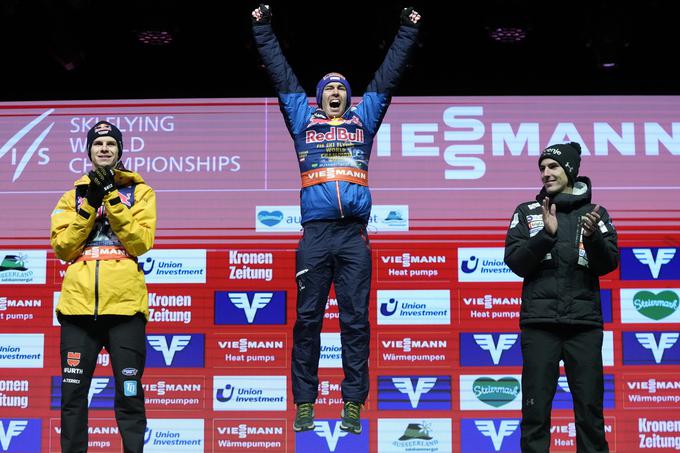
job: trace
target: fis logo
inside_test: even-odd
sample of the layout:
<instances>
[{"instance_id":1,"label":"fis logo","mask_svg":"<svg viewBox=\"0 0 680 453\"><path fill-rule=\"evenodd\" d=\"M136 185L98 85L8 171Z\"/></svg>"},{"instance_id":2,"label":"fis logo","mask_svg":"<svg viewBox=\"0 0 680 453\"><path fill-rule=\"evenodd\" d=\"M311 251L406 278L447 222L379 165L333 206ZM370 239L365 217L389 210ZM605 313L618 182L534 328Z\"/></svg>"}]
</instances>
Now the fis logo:
<instances>
[{"instance_id":1,"label":"fis logo","mask_svg":"<svg viewBox=\"0 0 680 453\"><path fill-rule=\"evenodd\" d=\"M391 376L380 376L378 382L378 409L383 410L451 410L451 376L429 376L425 377Z\"/></svg>"},{"instance_id":2,"label":"fis logo","mask_svg":"<svg viewBox=\"0 0 680 453\"><path fill-rule=\"evenodd\" d=\"M516 419L461 419L461 449L462 453L471 453L520 452L519 443L520 432L519 428L520 420Z\"/></svg>"},{"instance_id":3,"label":"fis logo","mask_svg":"<svg viewBox=\"0 0 680 453\"><path fill-rule=\"evenodd\" d=\"M261 292L251 291L216 291L215 296L215 324L286 324L286 291Z\"/></svg>"},{"instance_id":4,"label":"fis logo","mask_svg":"<svg viewBox=\"0 0 680 453\"><path fill-rule=\"evenodd\" d=\"M623 248L620 250L621 256L621 280L676 280L680 279L680 254L677 253L678 248Z\"/></svg>"},{"instance_id":5,"label":"fis logo","mask_svg":"<svg viewBox=\"0 0 680 453\"><path fill-rule=\"evenodd\" d=\"M460 354L461 366L520 366L522 361L521 356L521 351L518 340L519 335L515 333L460 333ZM481 352L480 349L487 352Z\"/></svg>"},{"instance_id":6,"label":"fis logo","mask_svg":"<svg viewBox=\"0 0 680 453\"><path fill-rule=\"evenodd\" d=\"M0 418L0 450L4 452L20 452L37 453L41 451L41 423L39 419L16 419Z\"/></svg>"},{"instance_id":7,"label":"fis logo","mask_svg":"<svg viewBox=\"0 0 680 453\"><path fill-rule=\"evenodd\" d=\"M12 182L15 182L22 174L34 155L37 154L38 158L37 164L43 166L48 164L50 159L47 153L49 148L40 146L56 122L49 123L33 140L24 151L23 155L19 158L17 151L16 145L40 123L52 113L55 109L49 109L18 131L3 144L0 148L0 159L9 153L11 165L15 166L15 170L12 177ZM7 164L2 167L7 168Z\"/></svg>"},{"instance_id":8,"label":"fis logo","mask_svg":"<svg viewBox=\"0 0 680 453\"><path fill-rule=\"evenodd\" d=\"M680 364L680 347L678 340L680 336L680 332L623 332L623 361L624 365L666 365L670 364L675 365Z\"/></svg>"},{"instance_id":9,"label":"fis logo","mask_svg":"<svg viewBox=\"0 0 680 453\"><path fill-rule=\"evenodd\" d=\"M147 367L183 367L200 368L204 366L204 334L188 334L176 335L168 334L164 335L147 335Z\"/></svg>"}]
</instances>

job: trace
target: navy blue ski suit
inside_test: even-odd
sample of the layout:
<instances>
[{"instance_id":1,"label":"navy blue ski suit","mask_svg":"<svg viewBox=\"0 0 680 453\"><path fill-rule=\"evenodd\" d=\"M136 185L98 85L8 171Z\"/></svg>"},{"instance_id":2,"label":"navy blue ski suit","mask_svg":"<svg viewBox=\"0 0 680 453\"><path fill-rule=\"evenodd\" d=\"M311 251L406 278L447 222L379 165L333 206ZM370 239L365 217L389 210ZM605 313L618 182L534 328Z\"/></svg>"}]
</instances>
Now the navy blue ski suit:
<instances>
[{"instance_id":1,"label":"navy blue ski suit","mask_svg":"<svg viewBox=\"0 0 680 453\"><path fill-rule=\"evenodd\" d=\"M416 44L417 28L402 25L382 64L369 84L360 103L350 108L340 118L329 118L322 109L309 105L307 95L284 57L271 25L254 23L253 28L256 45L277 92L282 113L294 143L301 174L301 219L304 231L296 256L296 278L298 286L297 310L292 357L292 385L295 404L316 401L318 386L318 366L320 355L320 333L331 282L335 285L340 313L342 360L345 377L342 383L342 396L345 401L364 402L368 394L369 385L368 366L370 330L368 311L371 279L371 252L366 229L371 210L371 197L368 185L368 167L373 141L391 100L391 95L406 65L409 55Z\"/></svg>"}]
</instances>

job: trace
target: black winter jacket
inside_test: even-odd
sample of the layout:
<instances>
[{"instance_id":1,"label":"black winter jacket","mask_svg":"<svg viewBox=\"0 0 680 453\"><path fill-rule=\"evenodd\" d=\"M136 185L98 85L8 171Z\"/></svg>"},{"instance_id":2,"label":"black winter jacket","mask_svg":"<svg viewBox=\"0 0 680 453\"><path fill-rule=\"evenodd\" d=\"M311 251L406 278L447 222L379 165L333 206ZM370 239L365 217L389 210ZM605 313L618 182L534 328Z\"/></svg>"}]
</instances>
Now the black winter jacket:
<instances>
[{"instance_id":1,"label":"black winter jacket","mask_svg":"<svg viewBox=\"0 0 680 453\"><path fill-rule=\"evenodd\" d=\"M551 204L555 203L558 228L554 238L543 227L541 202L547 195L544 188L536 197L536 202L521 203L516 209L507 233L505 248L505 262L513 272L524 278L520 319L520 326L535 324L570 324L602 326L599 277L616 269L619 258L616 232L607 212L602 206L599 211L601 218L598 229L589 238L582 235L581 217L592 210L590 179L583 177L578 177L572 194L561 193L551 197Z\"/></svg>"}]
</instances>

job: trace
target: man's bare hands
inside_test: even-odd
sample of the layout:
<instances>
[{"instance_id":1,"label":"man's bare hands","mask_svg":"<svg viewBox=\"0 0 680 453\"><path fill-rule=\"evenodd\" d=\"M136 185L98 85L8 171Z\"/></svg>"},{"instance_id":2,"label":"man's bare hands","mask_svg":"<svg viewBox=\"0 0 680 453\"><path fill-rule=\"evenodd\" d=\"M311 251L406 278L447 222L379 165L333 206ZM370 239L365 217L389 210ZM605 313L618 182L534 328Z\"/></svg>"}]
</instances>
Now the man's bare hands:
<instances>
[{"instance_id":1,"label":"man's bare hands","mask_svg":"<svg viewBox=\"0 0 680 453\"><path fill-rule=\"evenodd\" d=\"M542 204L542 216L543 218L544 228L552 237L557 233L558 223L556 215L556 204L550 204L550 200L548 197L544 197Z\"/></svg>"},{"instance_id":2,"label":"man's bare hands","mask_svg":"<svg viewBox=\"0 0 680 453\"><path fill-rule=\"evenodd\" d=\"M596 230L601 217L599 213L600 206L596 205L591 212L581 217L582 223L583 236L590 237Z\"/></svg>"}]
</instances>

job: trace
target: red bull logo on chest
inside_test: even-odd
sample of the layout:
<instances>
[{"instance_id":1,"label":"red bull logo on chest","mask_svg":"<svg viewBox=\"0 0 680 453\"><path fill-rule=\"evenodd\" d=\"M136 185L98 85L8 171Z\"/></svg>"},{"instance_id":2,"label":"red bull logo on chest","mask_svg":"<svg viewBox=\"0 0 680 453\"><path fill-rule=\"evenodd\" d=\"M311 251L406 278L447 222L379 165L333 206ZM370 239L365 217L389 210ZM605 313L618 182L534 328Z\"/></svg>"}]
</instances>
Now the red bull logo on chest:
<instances>
[{"instance_id":1,"label":"red bull logo on chest","mask_svg":"<svg viewBox=\"0 0 680 453\"><path fill-rule=\"evenodd\" d=\"M364 133L363 129L358 128L353 132L351 132L347 129L343 127L330 127L329 131L324 133L311 130L306 132L306 143L320 143L330 141L342 141L358 143L364 143Z\"/></svg>"}]
</instances>

